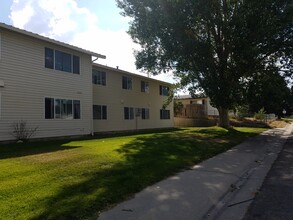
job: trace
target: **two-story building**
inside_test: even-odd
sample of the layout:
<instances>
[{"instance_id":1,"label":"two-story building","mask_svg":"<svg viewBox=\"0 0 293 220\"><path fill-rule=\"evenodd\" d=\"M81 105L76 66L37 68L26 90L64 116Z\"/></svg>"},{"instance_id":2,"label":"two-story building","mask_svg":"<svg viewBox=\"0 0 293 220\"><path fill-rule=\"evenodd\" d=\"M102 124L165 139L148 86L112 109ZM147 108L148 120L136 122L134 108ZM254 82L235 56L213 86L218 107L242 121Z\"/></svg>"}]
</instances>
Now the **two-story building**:
<instances>
[{"instance_id":1,"label":"two-story building","mask_svg":"<svg viewBox=\"0 0 293 220\"><path fill-rule=\"evenodd\" d=\"M162 108L170 84L120 70L96 64L92 60L107 58L103 55L89 51L4 24L0 22L0 141L13 139L12 133L13 129L12 124L22 120L27 122L29 127L37 127L35 138L94 134L94 132L123 131L128 130L173 127L173 111L172 102L166 109Z\"/></svg>"},{"instance_id":2,"label":"two-story building","mask_svg":"<svg viewBox=\"0 0 293 220\"><path fill-rule=\"evenodd\" d=\"M172 103L164 110L163 105L167 98L170 84L139 75L120 70L116 68L112 68L93 63L93 106L94 132L98 132L118 130L128 130L149 129L158 128L173 127L173 107Z\"/></svg>"}]
</instances>

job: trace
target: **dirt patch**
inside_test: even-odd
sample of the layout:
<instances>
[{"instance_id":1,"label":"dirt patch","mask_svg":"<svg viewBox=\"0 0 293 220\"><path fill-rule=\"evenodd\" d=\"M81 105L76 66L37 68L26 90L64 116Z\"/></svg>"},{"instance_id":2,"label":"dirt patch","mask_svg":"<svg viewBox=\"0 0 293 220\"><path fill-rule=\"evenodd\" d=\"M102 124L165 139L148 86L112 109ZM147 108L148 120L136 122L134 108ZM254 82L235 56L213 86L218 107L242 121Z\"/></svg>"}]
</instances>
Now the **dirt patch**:
<instances>
[{"instance_id":1,"label":"dirt patch","mask_svg":"<svg viewBox=\"0 0 293 220\"><path fill-rule=\"evenodd\" d=\"M272 121L268 123L271 128L283 128L290 123L286 122L288 121L280 120L275 120L273 121Z\"/></svg>"},{"instance_id":2,"label":"dirt patch","mask_svg":"<svg viewBox=\"0 0 293 220\"><path fill-rule=\"evenodd\" d=\"M272 128L283 128L289 123L283 120L272 120L267 122L255 120L255 119L246 118L241 120L234 119L230 119L230 123L232 126L241 127L255 127Z\"/></svg>"}]
</instances>

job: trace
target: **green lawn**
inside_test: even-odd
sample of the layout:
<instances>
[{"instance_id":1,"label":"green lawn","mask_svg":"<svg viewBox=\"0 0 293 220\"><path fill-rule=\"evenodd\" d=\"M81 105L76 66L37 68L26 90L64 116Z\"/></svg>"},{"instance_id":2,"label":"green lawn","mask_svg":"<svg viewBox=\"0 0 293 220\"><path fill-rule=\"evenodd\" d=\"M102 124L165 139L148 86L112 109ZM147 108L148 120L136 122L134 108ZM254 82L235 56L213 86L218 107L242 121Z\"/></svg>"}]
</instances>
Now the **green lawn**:
<instances>
[{"instance_id":1,"label":"green lawn","mask_svg":"<svg viewBox=\"0 0 293 220\"><path fill-rule=\"evenodd\" d=\"M226 150L248 138L266 130L261 128L235 128L235 130L226 130L221 128L214 127L210 128L186 128L165 132L85 140L35 142L24 144L0 145L0 219L95 219L101 210L125 199L149 185L165 178L180 170Z\"/></svg>"},{"instance_id":2,"label":"green lawn","mask_svg":"<svg viewBox=\"0 0 293 220\"><path fill-rule=\"evenodd\" d=\"M282 118L282 120L289 122L293 122L293 118L287 118L289 117L285 118Z\"/></svg>"}]
</instances>

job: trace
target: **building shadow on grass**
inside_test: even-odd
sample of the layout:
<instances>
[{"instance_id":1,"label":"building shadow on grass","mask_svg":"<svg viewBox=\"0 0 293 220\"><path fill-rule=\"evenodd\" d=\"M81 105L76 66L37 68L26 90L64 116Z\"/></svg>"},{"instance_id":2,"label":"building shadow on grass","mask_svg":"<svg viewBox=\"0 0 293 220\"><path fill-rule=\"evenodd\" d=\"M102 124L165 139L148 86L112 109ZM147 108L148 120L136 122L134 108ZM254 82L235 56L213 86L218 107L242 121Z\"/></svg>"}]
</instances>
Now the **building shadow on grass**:
<instances>
[{"instance_id":1,"label":"building shadow on grass","mask_svg":"<svg viewBox=\"0 0 293 220\"><path fill-rule=\"evenodd\" d=\"M74 184L70 183L66 185L57 193L52 197L42 201L35 201L43 203L44 211L33 219L96 219L100 212L110 207L114 204L122 201L145 188L146 186L151 185L181 170L221 152L225 151L231 147L229 144L217 141L207 141L200 138L200 136L193 138L182 138L181 134L175 133L154 134L149 136L143 136L135 138L132 142L126 144L121 148L117 152L125 158L122 162L109 165L109 167L101 169L98 165L96 169L88 170L85 173L81 182Z\"/></svg>"},{"instance_id":2,"label":"building shadow on grass","mask_svg":"<svg viewBox=\"0 0 293 220\"><path fill-rule=\"evenodd\" d=\"M75 148L79 148L81 146L68 146L70 145L63 146L66 144L70 142L71 141L67 141L63 140L65 141L59 141L37 142L14 144L6 144L0 145L0 159L14 158L39 154L48 153L67 150Z\"/></svg>"}]
</instances>

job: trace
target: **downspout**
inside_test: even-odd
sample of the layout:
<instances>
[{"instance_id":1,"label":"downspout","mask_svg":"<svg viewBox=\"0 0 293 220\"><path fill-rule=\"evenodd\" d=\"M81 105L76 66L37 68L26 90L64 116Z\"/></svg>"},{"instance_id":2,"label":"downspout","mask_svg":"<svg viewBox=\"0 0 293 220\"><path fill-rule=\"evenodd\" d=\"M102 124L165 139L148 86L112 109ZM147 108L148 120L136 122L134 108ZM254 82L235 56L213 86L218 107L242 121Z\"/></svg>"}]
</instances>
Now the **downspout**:
<instances>
[{"instance_id":1,"label":"downspout","mask_svg":"<svg viewBox=\"0 0 293 220\"><path fill-rule=\"evenodd\" d=\"M91 117L91 135L94 136L94 126L93 111L93 84L91 80L91 86L92 84L91 89L91 114L92 112ZM93 61L92 59L91 71L93 68L93 64L97 59L98 61L98 57L96 57Z\"/></svg>"}]
</instances>

